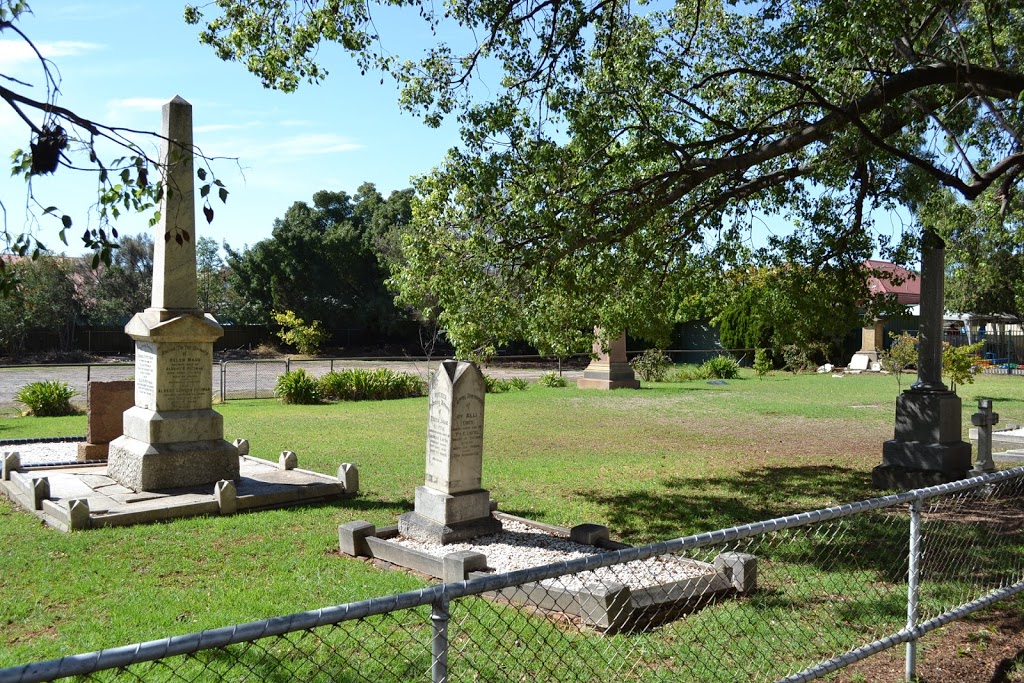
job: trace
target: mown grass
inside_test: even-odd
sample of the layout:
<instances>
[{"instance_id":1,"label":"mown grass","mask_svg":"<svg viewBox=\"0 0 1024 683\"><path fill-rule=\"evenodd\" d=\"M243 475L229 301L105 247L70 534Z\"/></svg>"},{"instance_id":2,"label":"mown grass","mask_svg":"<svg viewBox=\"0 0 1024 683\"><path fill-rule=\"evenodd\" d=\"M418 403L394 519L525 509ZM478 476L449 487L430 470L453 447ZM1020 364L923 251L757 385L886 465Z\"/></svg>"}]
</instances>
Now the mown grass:
<instances>
[{"instance_id":1,"label":"mown grass","mask_svg":"<svg viewBox=\"0 0 1024 683\"><path fill-rule=\"evenodd\" d=\"M0 554L0 667L306 610L423 586L420 579L337 556L337 525L360 518L384 526L412 507L413 490L423 479L427 403L425 397L395 401L302 406L281 405L274 401L234 401L216 408L225 416L225 437L250 439L253 454L274 460L281 450L295 450L302 467L332 474L342 461L359 465L363 495L346 503L65 534L41 527L35 518L0 500L4 552ZM640 391L601 392L531 387L528 391L489 395L486 404L484 483L503 510L564 527L588 521L608 525L619 539L634 543L665 539L876 495L870 487L870 469L879 463L882 442L892 436L896 381L884 376L775 375L762 381L749 374L721 386L698 382L647 385ZM891 582L892 570L876 567L870 553L849 567L806 563L800 546L776 553L797 580L791 594L772 592L713 610L642 636L616 636L647 652L641 672L619 672L621 680L665 680L691 672L687 652L700 649L749 662L764 642L774 640L813 571L828 574L822 581L851 580L867 570L874 582ZM1024 379L983 375L963 388L965 436L977 397L992 397L1003 422L1024 423ZM500 618L506 638L521 631L547 639L559 624L515 610L472 607L467 633L493 650L511 647L501 635L485 634L484 623ZM886 589L875 606L848 604L849 618L833 604L813 604L802 620L804 631L836 630L854 635L864 630L863 619L889 623L893 609ZM0 439L83 435L86 417L0 419ZM742 636L722 633L723 609L750 626ZM367 624L340 641L371 642L375 629ZM858 551L870 550L874 537L868 532L846 543ZM606 647L582 634L583 649ZM574 659L563 644L553 656ZM704 632L703 643L691 642L694 633ZM397 673L379 680L403 680ZM505 657L519 659L515 647Z\"/></svg>"}]
</instances>

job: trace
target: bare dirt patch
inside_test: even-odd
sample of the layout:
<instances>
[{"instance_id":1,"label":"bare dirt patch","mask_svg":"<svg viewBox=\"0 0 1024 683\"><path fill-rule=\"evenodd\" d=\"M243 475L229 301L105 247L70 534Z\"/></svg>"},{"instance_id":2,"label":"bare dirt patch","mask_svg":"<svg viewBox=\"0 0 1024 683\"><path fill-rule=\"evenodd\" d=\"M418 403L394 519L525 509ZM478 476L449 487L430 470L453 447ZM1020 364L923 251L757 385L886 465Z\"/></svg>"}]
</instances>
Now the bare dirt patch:
<instances>
[{"instance_id":1,"label":"bare dirt patch","mask_svg":"<svg viewBox=\"0 0 1024 683\"><path fill-rule=\"evenodd\" d=\"M919 683L1024 683L1024 616L1012 606L991 610L947 625L923 638L919 644L917 673ZM905 649L901 645L850 666L835 679L842 683L870 682L875 683L902 683L905 679Z\"/></svg>"}]
</instances>

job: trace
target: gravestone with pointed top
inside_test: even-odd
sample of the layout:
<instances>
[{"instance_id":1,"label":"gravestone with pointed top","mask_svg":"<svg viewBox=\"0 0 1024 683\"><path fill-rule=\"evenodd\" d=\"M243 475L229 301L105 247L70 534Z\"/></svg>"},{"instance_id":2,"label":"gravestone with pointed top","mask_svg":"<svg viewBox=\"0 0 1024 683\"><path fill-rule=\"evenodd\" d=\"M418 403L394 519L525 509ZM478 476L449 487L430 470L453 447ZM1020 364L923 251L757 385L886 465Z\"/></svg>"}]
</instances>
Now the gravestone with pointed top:
<instances>
[{"instance_id":1,"label":"gravestone with pointed top","mask_svg":"<svg viewBox=\"0 0 1024 683\"><path fill-rule=\"evenodd\" d=\"M414 511L400 516L399 531L403 535L431 542L453 543L501 531L501 523L491 515L489 492L481 488L483 443L485 382L479 368L472 363L449 360L443 362L431 379L429 393L428 428L425 486L416 487Z\"/></svg>"},{"instance_id":2,"label":"gravestone with pointed top","mask_svg":"<svg viewBox=\"0 0 1024 683\"><path fill-rule=\"evenodd\" d=\"M220 325L198 307L196 281L194 168L191 105L178 96L163 107L163 143L160 157L165 167L164 194L161 204L161 216L155 239L153 284L151 306L131 319L125 330L136 341L135 395L134 406L123 413L123 435L110 444L107 475L121 484L136 491L205 485L239 478L239 451L224 439L222 415L212 410L212 368L213 342L224 334Z\"/></svg>"}]
</instances>

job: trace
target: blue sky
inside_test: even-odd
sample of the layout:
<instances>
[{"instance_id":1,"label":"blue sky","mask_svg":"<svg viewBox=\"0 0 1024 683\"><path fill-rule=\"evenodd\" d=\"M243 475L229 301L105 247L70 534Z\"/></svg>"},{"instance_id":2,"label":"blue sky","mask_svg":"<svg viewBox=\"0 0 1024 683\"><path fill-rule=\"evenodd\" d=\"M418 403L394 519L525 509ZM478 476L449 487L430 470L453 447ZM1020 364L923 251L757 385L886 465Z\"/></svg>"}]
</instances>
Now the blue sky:
<instances>
[{"instance_id":1,"label":"blue sky","mask_svg":"<svg viewBox=\"0 0 1024 683\"><path fill-rule=\"evenodd\" d=\"M185 1L85 2L78 0L36 0L18 25L56 66L61 79L59 104L104 124L158 132L161 122L160 106L178 94L192 104L195 142L209 156L238 157L238 162L218 161L213 169L231 192L226 204L214 203L215 221L208 227L200 216L197 233L240 247L270 236L273 223L295 201L311 201L312 193L324 189L352 192L364 181L374 182L383 194L410 186L410 177L431 170L458 141L456 125L450 123L438 130L425 127L419 119L398 110L396 85L375 75L361 76L353 61L338 49L322 49L322 60L331 73L322 85L304 85L291 95L265 89L241 64L221 62L211 48L198 44L198 27L187 26L181 17ZM80 235L96 197L95 176L61 169L55 175L33 179L33 191L43 205L57 205L76 220L65 247L59 242L54 221L44 219L36 232L49 248L71 254L82 253ZM8 31L0 37L0 72L34 85L20 91L39 100L46 98L41 69L22 41ZM0 198L6 208L7 229L17 234L27 227L25 183L4 170L0 172ZM28 128L4 105L0 109L0 150L6 160L11 151L29 145ZM137 215L120 218L115 227L124 235L147 230L147 218ZM395 51L407 48L409 37L398 31L384 36L385 46Z\"/></svg>"}]
</instances>

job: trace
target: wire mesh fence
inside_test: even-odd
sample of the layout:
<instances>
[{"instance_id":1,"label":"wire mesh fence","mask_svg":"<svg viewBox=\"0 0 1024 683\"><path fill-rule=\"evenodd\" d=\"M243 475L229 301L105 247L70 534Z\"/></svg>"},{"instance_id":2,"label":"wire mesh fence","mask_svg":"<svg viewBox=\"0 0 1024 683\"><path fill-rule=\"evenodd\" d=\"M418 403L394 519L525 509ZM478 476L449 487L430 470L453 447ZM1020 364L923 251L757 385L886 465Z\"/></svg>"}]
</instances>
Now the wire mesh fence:
<instances>
[{"instance_id":1,"label":"wire mesh fence","mask_svg":"<svg viewBox=\"0 0 1024 683\"><path fill-rule=\"evenodd\" d=\"M364 681L370 683L417 681L803 681L815 679L884 649L907 643L908 679L916 666L915 640L942 625L1024 590L1024 467L963 481L640 547L626 547L503 574L478 574L466 580L320 610L1 670L0 683L51 680L75 676L88 681Z\"/></svg>"}]
</instances>

